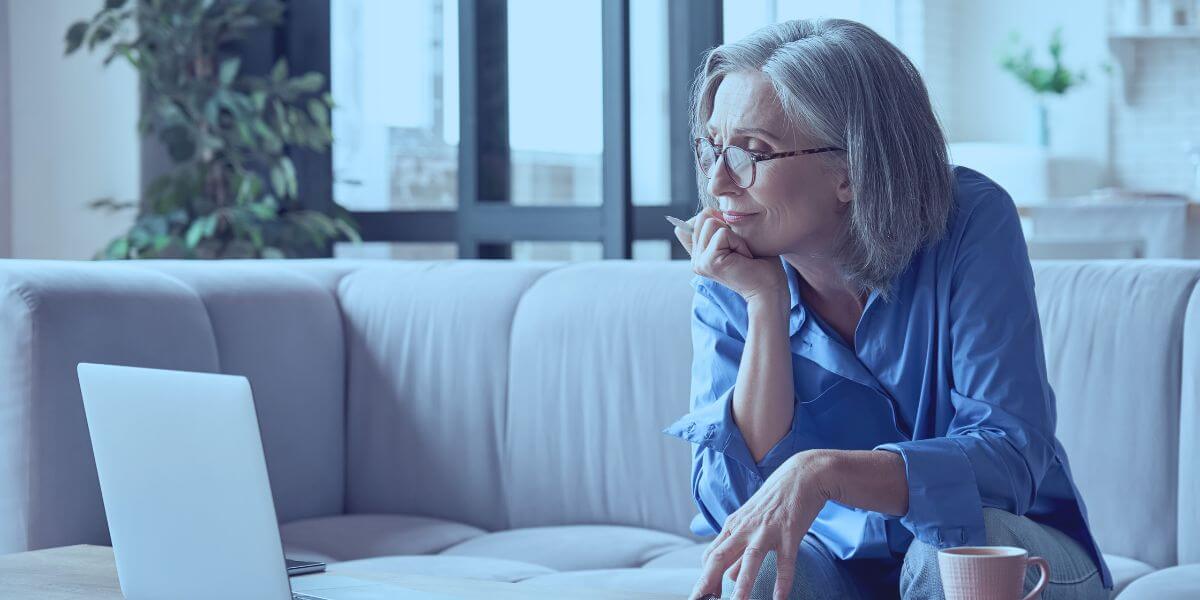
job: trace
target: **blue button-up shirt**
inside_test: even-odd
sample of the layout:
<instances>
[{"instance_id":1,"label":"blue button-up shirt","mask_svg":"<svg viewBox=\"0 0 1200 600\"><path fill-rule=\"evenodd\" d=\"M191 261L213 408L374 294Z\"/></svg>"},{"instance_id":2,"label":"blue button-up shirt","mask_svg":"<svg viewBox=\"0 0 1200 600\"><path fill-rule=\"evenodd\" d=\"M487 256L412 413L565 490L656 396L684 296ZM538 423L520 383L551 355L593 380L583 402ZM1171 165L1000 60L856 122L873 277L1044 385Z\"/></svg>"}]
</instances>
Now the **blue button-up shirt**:
<instances>
[{"instance_id":1,"label":"blue button-up shirt","mask_svg":"<svg viewBox=\"0 0 1200 600\"><path fill-rule=\"evenodd\" d=\"M793 454L810 449L880 449L898 453L904 459L909 492L909 512L898 518L828 502L809 531L842 559L902 556L914 536L936 547L986 544L982 508L998 508L1059 529L1078 541L1094 557L1107 587L1113 582L1088 526L1085 505L1071 475L1066 452L1055 436L1055 395L1048 382L1031 266L1016 207L1007 193L991 180L970 169L955 167L955 205L944 238L922 249L894 280L891 300L871 291L850 346L800 298L800 275L783 259L791 300L789 331L794 380L794 416L789 432L757 462L732 417L734 387L748 329L747 305L740 295L710 278L693 276L691 411L663 431L693 443L692 493L699 510L690 527L698 536L718 533L727 517L747 501L779 465Z\"/></svg>"}]
</instances>

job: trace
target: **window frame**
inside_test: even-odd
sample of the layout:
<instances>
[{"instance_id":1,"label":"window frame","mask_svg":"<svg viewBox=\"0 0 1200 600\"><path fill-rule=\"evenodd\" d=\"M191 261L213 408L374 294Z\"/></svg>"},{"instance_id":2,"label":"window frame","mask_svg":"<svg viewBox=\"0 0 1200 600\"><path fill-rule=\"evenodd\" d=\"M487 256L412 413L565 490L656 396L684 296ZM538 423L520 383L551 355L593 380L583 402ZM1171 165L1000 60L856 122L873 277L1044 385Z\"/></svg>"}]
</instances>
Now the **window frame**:
<instances>
[{"instance_id":1,"label":"window frame","mask_svg":"<svg viewBox=\"0 0 1200 600\"><path fill-rule=\"evenodd\" d=\"M597 241L602 243L604 259L632 258L633 240L667 240L673 259L687 259L687 253L675 240L665 215L687 218L699 211L689 118L690 85L704 52L722 41L722 0L667 0L669 136L670 205L633 206L631 178L629 0L602 0L603 114L602 203L599 207L511 205L508 129L507 0L459 0L460 139L458 149L458 206L456 210L424 210L350 211L359 224L364 242L456 242L459 258L511 258L513 241ZM286 56L294 72L317 71L330 78L330 0L288 0L285 21L274 33L273 54ZM333 205L332 152L292 151L298 172L301 206L329 212ZM327 247L323 255L331 258L333 248Z\"/></svg>"}]
</instances>

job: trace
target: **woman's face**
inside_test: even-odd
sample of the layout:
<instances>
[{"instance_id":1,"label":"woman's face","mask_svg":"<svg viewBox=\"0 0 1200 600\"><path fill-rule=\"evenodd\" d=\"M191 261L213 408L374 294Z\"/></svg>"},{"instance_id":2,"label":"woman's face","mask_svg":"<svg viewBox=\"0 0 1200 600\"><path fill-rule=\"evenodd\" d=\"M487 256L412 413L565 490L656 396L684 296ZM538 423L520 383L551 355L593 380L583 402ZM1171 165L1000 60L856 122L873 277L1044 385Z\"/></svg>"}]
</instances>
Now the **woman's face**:
<instances>
[{"instance_id":1,"label":"woman's face","mask_svg":"<svg viewBox=\"0 0 1200 600\"><path fill-rule=\"evenodd\" d=\"M784 254L827 255L832 248L842 227L851 196L849 185L843 172L826 167L820 154L778 158L758 163L755 180L749 188L739 188L727 173L723 163L708 183L708 189L722 211L758 213L748 218L731 224L732 230L745 240L755 256L776 256ZM716 146L737 145L754 153L769 153L808 149L819 145L790 128L772 86L761 72L740 71L726 75L716 91L707 131L710 139Z\"/></svg>"}]
</instances>

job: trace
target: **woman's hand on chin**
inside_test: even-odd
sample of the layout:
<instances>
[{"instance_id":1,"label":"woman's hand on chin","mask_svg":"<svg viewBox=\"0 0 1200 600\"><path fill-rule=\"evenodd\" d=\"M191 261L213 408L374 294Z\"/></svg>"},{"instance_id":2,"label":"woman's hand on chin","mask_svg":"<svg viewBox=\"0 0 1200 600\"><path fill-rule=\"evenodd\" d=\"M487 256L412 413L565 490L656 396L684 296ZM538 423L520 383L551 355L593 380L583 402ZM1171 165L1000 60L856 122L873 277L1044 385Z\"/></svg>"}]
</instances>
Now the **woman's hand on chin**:
<instances>
[{"instance_id":1,"label":"woman's hand on chin","mask_svg":"<svg viewBox=\"0 0 1200 600\"><path fill-rule=\"evenodd\" d=\"M720 216L719 210L706 208L686 222L693 228L692 234L677 226L674 231L681 244L690 253L693 272L716 281L735 291L748 301L757 296L773 295L777 297L787 290L787 279L780 262L776 256L756 257L751 253L748 245Z\"/></svg>"},{"instance_id":2,"label":"woman's hand on chin","mask_svg":"<svg viewBox=\"0 0 1200 600\"><path fill-rule=\"evenodd\" d=\"M736 582L733 600L748 600L764 557L770 551L776 551L777 571L773 599L786 600L792 588L798 550L813 521L833 494L827 481L831 472L829 457L819 451L809 451L793 455L768 477L761 488L742 506L728 517L720 534L710 543L703 556L703 572L688 600L698 600L709 594L720 596L722 589L722 575L732 566L729 577Z\"/></svg>"}]
</instances>

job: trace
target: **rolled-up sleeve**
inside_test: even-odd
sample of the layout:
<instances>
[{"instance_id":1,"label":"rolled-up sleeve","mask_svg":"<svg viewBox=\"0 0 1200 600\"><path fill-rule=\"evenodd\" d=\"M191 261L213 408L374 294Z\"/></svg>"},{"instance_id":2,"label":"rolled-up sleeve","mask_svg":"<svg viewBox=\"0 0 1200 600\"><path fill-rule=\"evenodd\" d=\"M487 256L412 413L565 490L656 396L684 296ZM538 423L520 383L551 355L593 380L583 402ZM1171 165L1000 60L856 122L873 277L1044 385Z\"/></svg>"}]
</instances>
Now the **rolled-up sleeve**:
<instances>
[{"instance_id":1,"label":"rolled-up sleeve","mask_svg":"<svg viewBox=\"0 0 1200 600\"><path fill-rule=\"evenodd\" d=\"M998 189L981 199L968 217L953 261L949 304L952 387L947 397L937 400L950 405L933 413L948 416L928 438L880 445L876 448L896 452L903 457L908 481L909 507L900 522L920 540L938 547L986 543L982 509L992 506L1021 516L1030 509L1042 480L1054 461L1055 398L1048 383L1032 271L1016 208L1007 194Z\"/></svg>"},{"instance_id":2,"label":"rolled-up sleeve","mask_svg":"<svg viewBox=\"0 0 1200 600\"><path fill-rule=\"evenodd\" d=\"M794 452L792 435L785 436L759 461L755 461L732 415L733 394L745 341L726 311L713 296L722 292L710 289L711 281L697 276L691 281L695 291L691 314L691 332L693 349L690 388L690 411L661 431L693 443L692 493L702 518L693 522L692 531L700 536L719 532L726 518L749 499L767 477Z\"/></svg>"}]
</instances>

